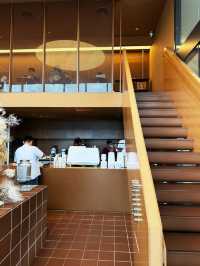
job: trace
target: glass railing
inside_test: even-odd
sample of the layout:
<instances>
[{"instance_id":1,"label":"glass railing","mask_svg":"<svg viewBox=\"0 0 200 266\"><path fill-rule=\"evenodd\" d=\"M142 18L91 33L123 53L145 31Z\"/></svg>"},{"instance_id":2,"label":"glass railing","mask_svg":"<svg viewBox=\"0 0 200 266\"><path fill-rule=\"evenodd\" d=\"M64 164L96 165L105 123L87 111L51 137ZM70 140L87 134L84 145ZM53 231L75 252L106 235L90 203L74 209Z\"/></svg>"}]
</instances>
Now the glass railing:
<instances>
[{"instance_id":1,"label":"glass railing","mask_svg":"<svg viewBox=\"0 0 200 266\"><path fill-rule=\"evenodd\" d=\"M12 87L8 84L3 84L2 82L0 89L0 91L6 93L10 92L15 93L23 93L21 92L28 93L40 93L44 92L51 93L76 93L78 92L83 93L87 92L88 93L104 93L111 92L113 91L112 84L113 83L80 83L79 85L75 84L66 84L68 83L60 84L45 84L45 86L42 85L44 84L12 84Z\"/></svg>"}]
</instances>

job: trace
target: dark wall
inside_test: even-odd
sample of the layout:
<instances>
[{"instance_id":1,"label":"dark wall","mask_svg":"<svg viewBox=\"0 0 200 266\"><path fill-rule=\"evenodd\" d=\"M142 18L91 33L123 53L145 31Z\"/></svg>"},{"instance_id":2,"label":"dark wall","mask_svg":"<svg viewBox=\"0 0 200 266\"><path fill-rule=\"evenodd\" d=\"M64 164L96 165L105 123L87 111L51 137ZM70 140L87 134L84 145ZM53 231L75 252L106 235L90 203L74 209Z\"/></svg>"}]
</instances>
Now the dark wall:
<instances>
[{"instance_id":1,"label":"dark wall","mask_svg":"<svg viewBox=\"0 0 200 266\"><path fill-rule=\"evenodd\" d=\"M62 119L29 119L23 121L20 125L12 130L11 134L14 141L13 149L16 149L16 145L20 145L19 139L21 139L26 135L31 135L37 140L37 144L44 152L48 154L51 146L57 144L59 148L63 147L68 148L73 142L74 138L79 137L84 140L86 144L91 145L96 145L101 147L105 144L107 139L117 140L124 138L122 121L114 120L79 120L73 121Z\"/></svg>"}]
</instances>

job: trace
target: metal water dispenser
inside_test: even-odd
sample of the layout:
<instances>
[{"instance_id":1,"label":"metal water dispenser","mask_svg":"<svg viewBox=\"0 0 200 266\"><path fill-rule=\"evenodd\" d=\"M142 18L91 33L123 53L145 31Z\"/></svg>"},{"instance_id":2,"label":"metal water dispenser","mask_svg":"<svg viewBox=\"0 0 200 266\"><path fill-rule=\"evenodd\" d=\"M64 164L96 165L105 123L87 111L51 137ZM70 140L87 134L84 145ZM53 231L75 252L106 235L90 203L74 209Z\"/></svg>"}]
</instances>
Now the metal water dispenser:
<instances>
[{"instance_id":1,"label":"metal water dispenser","mask_svg":"<svg viewBox=\"0 0 200 266\"><path fill-rule=\"evenodd\" d=\"M31 162L28 160L20 160L20 161L17 165L17 181L20 182L25 182L31 180Z\"/></svg>"}]
</instances>

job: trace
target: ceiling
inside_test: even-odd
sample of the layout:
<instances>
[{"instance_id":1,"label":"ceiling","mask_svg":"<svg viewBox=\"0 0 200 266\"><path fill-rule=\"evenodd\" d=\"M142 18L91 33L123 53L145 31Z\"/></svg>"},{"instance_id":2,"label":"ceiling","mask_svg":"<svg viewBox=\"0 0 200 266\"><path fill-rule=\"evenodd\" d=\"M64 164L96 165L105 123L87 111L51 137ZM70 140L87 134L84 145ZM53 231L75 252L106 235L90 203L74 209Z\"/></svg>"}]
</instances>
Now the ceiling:
<instances>
[{"instance_id":1,"label":"ceiling","mask_svg":"<svg viewBox=\"0 0 200 266\"><path fill-rule=\"evenodd\" d=\"M164 6L165 0L122 0L123 4L123 24L125 24L121 26L125 29L125 34L130 35L138 36L143 35L147 35L151 30L154 31L156 27L161 14L162 10Z\"/></svg>"},{"instance_id":2,"label":"ceiling","mask_svg":"<svg viewBox=\"0 0 200 266\"><path fill-rule=\"evenodd\" d=\"M123 42L126 45L134 45L148 45L152 43L152 38L150 38L149 33L151 31L155 31L156 27L164 5L165 0L121 0L122 4L122 24ZM87 25L91 23L91 18L94 12L88 11L89 14L85 16L85 12L87 12L87 5L89 8L91 1L96 5L101 7L105 6L108 10L107 16L110 16L110 11L108 7L111 0L80 0L80 6L83 10L84 18L82 22L85 26L81 28L85 29L84 35L87 35L87 29L89 32L93 29ZM41 2L40 0L11 0L15 3L22 3ZM108 31L110 36L110 27L104 27L102 23L102 28L98 28L97 32L101 30ZM10 0L0 0L0 3L7 3L11 2ZM119 0L116 0L116 9L119 8ZM75 0L64 0L68 3L73 3ZM49 0L45 2L60 2L55 0ZM85 19L85 17L89 17L90 19ZM103 23L103 19L101 22ZM98 34L96 37L98 38ZM116 37L117 37L117 32Z\"/></svg>"}]
</instances>

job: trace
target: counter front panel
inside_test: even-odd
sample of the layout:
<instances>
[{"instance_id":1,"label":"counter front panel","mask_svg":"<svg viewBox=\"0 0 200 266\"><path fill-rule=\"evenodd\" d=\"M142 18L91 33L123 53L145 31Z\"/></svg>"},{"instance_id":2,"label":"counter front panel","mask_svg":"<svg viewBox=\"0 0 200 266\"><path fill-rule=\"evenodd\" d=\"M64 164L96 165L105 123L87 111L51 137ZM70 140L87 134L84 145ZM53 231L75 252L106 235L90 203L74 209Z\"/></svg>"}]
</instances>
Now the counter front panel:
<instances>
[{"instance_id":1,"label":"counter front panel","mask_svg":"<svg viewBox=\"0 0 200 266\"><path fill-rule=\"evenodd\" d=\"M42 183L48 186L48 208L55 210L64 210L87 211L105 211L128 212L128 186L127 169L105 169L86 167L57 168L43 167L42 172Z\"/></svg>"}]
</instances>

